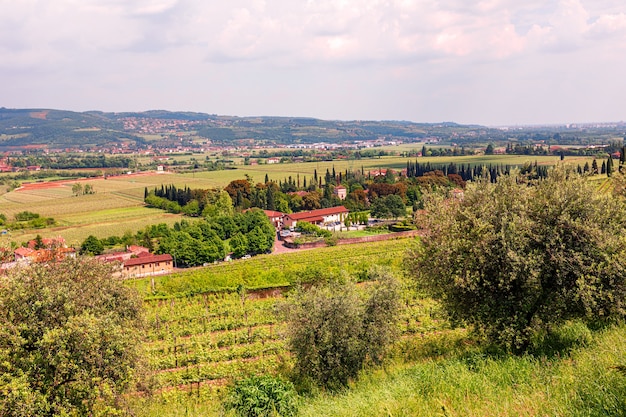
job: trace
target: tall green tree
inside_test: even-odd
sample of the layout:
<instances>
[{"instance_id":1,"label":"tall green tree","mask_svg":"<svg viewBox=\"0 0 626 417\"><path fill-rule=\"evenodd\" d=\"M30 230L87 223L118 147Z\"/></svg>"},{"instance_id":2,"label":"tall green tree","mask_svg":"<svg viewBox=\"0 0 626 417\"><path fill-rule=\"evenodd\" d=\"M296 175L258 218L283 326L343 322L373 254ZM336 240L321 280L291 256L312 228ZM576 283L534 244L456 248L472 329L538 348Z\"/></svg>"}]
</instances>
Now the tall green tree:
<instances>
[{"instance_id":1,"label":"tall green tree","mask_svg":"<svg viewBox=\"0 0 626 417\"><path fill-rule=\"evenodd\" d=\"M101 255L104 251L104 246L101 240L90 234L81 245L80 253L86 255Z\"/></svg>"},{"instance_id":2,"label":"tall green tree","mask_svg":"<svg viewBox=\"0 0 626 417\"><path fill-rule=\"evenodd\" d=\"M122 284L121 280L111 277L111 267L94 259L81 258L48 265L38 265L10 270L0 286L0 416L68 416L113 415L123 401L122 393L133 387L133 380L140 362L140 329L142 325L142 309L141 300L134 291Z\"/></svg>"},{"instance_id":3,"label":"tall green tree","mask_svg":"<svg viewBox=\"0 0 626 417\"><path fill-rule=\"evenodd\" d=\"M545 179L528 184L513 176L500 176L495 184L485 179L469 185L462 200L452 201L430 200L427 205L426 235L419 246L412 254L412 270L418 284L441 301L452 318L465 322L480 334L515 351L525 351L534 335L568 319L577 318L592 320L624 317L626 310L626 243L622 237L626 227L626 208L622 199L598 192L597 186L559 166Z\"/></svg>"}]
</instances>

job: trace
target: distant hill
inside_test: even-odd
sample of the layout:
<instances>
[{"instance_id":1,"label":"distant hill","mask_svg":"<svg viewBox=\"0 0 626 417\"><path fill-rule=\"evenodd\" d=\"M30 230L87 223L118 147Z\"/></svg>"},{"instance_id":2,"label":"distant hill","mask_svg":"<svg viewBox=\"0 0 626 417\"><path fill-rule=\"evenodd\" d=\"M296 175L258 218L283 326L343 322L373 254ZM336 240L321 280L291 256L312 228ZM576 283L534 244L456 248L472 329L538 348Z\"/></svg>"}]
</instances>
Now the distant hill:
<instances>
[{"instance_id":1,"label":"distant hill","mask_svg":"<svg viewBox=\"0 0 626 417\"><path fill-rule=\"evenodd\" d=\"M378 140L412 142L428 140L461 144L494 142L514 140L527 142L551 140L554 144L565 141L577 143L602 143L625 135L626 127L625 123L594 125L558 126L499 129L475 125L462 125L451 122L433 123L417 123L405 121L347 121L329 120L301 117L246 117L222 116L192 112L174 112L163 110L154 110L142 112L110 113L97 111L77 112L49 109L14 109L0 108L0 149L29 148L65 149L70 148L93 149L103 149L120 146L130 149L166 146L186 140L190 143L201 141L222 145L239 144L308 144L320 142L337 143Z\"/></svg>"},{"instance_id":2,"label":"distant hill","mask_svg":"<svg viewBox=\"0 0 626 417\"><path fill-rule=\"evenodd\" d=\"M70 147L103 147L124 142L129 142L140 146L146 142L143 138L131 132L124 131L122 122L113 117L107 117L104 113L92 112L81 113L66 111L43 109L12 109L0 108L0 147L14 147L18 148L27 147L65 148Z\"/></svg>"}]
</instances>

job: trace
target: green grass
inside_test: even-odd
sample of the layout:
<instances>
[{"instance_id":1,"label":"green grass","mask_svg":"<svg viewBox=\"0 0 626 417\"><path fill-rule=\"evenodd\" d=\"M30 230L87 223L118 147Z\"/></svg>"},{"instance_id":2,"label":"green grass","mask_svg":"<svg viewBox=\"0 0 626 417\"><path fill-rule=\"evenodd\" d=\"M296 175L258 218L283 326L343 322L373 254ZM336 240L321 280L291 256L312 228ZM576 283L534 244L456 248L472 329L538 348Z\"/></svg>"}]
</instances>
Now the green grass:
<instances>
[{"instance_id":1,"label":"green grass","mask_svg":"<svg viewBox=\"0 0 626 417\"><path fill-rule=\"evenodd\" d=\"M358 230L348 231L336 232L333 234L341 239L346 238L356 238L363 237L372 236L389 233L388 230L379 229L377 230Z\"/></svg>"},{"instance_id":2,"label":"green grass","mask_svg":"<svg viewBox=\"0 0 626 417\"><path fill-rule=\"evenodd\" d=\"M436 164L501 164L518 165L536 161L540 164L555 164L559 159L552 156L481 155L477 156L413 158L406 158L395 156L356 160L345 160L303 163L288 163L250 166L238 165L236 169L180 174L165 173L161 174L132 176L124 175L114 177L89 179L81 182L92 186L96 194L77 197L72 196L72 180L61 187L23 191L13 191L0 195L0 212L11 218L14 214L26 209L57 220L59 227L37 230L15 232L12 236L17 243L30 239L39 234L45 237L61 235L69 242L81 242L91 234L101 238L130 231L135 232L147 225L162 222L171 224L176 220L164 214L150 214L143 206L144 190L169 184L179 187L208 188L224 187L232 180L245 178L246 173L252 177L253 182L262 182L267 174L271 180L280 181L290 176L295 180L299 175L301 181L310 180L316 170L320 177L328 171L361 170L368 171L380 168L389 167L400 170L405 168L407 161ZM592 159L567 157L565 163L583 163ZM196 159L201 159L201 155L194 155ZM3 242L10 237L4 236Z\"/></svg>"},{"instance_id":3,"label":"green grass","mask_svg":"<svg viewBox=\"0 0 626 417\"><path fill-rule=\"evenodd\" d=\"M591 346L576 349L572 353L554 357L516 356L490 357L477 348L442 359L425 358L416 364L398 364L387 369L368 373L347 392L337 395L324 394L317 397L304 399L300 412L301 416L435 416L626 416L626 375L615 367L626 364L626 326L619 326L596 334Z\"/></svg>"},{"instance_id":4,"label":"green grass","mask_svg":"<svg viewBox=\"0 0 626 417\"><path fill-rule=\"evenodd\" d=\"M307 282L320 277L337 276L362 273L373 263L387 266L399 272L402 266L404 251L416 241L412 239L397 239L388 241L329 247L280 254L260 255L247 260L237 260L184 271L173 275L133 280L128 283L137 289L145 297L156 297L160 298L181 297L215 291L232 291L241 285L249 289L255 289L288 286L300 281Z\"/></svg>"}]
</instances>

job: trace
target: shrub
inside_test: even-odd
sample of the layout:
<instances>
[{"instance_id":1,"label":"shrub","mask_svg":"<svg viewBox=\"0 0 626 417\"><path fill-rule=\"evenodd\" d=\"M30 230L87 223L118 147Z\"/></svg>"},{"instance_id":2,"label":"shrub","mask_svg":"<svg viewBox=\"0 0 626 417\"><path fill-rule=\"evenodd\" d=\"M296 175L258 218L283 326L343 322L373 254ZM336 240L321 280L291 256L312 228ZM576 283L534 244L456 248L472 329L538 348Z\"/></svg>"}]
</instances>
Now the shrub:
<instances>
[{"instance_id":1,"label":"shrub","mask_svg":"<svg viewBox=\"0 0 626 417\"><path fill-rule=\"evenodd\" d=\"M500 176L495 184L486 179L468 185L463 201L431 201L427 207L427 235L413 254L413 271L419 285L441 301L453 319L459 319L469 324L482 335L506 348L520 352L526 350L534 336L568 320L579 318L590 321L624 317L626 309L626 245L622 237L626 226L626 209L622 200L599 192L594 184L559 167L545 179L529 183L514 176Z\"/></svg>"},{"instance_id":2,"label":"shrub","mask_svg":"<svg viewBox=\"0 0 626 417\"><path fill-rule=\"evenodd\" d=\"M239 416L246 417L283 416L291 416L295 415L297 408L296 394L292 383L285 381L273 376L267 375L262 376L254 376L238 381L230 388L228 396L225 402L225 409L232 410Z\"/></svg>"},{"instance_id":3,"label":"shrub","mask_svg":"<svg viewBox=\"0 0 626 417\"><path fill-rule=\"evenodd\" d=\"M399 306L396 279L386 271L376 270L369 273L371 278L379 281L370 290L369 296L365 299L358 297L355 284L333 282L324 286L313 287L306 291L300 290L284 308L288 321L288 346L295 358L294 376L298 382L306 385L309 380L319 386L332 390L346 386L350 380L355 378L368 361L379 365L383 359L396 331L395 322Z\"/></svg>"}]
</instances>

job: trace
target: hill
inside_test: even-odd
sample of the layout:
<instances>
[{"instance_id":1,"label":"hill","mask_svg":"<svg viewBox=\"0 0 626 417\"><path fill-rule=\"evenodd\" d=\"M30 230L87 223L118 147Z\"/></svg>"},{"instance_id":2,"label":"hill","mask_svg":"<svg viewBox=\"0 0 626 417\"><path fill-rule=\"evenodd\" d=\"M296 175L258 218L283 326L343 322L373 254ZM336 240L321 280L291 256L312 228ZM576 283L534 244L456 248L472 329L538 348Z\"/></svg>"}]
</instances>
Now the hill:
<instances>
[{"instance_id":1,"label":"hill","mask_svg":"<svg viewBox=\"0 0 626 417\"><path fill-rule=\"evenodd\" d=\"M0 150L25 149L62 150L76 148L83 150L109 150L115 146L130 150L165 147L173 144L199 147L208 143L217 146L248 145L300 145L324 142L333 144L344 143L356 144L367 141L402 142L446 142L461 145L516 141L524 143L579 144L605 144L614 139L622 139L626 134L626 123L585 124L554 126L533 126L506 128L492 128L475 125L463 125L451 122L433 123L419 123L404 121L325 120L303 117L241 117L189 112L174 112L163 110L154 110L142 112L110 113L98 111L77 112L49 109L14 109L0 108Z\"/></svg>"}]
</instances>

